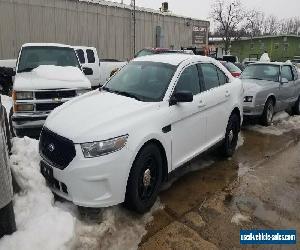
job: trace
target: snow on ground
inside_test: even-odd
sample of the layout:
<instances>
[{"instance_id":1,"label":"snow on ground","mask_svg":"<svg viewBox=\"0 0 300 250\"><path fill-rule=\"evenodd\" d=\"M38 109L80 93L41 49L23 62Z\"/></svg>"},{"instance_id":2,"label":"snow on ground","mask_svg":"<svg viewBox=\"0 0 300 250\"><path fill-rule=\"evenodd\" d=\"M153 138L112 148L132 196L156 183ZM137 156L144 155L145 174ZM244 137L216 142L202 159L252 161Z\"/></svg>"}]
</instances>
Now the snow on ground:
<instances>
[{"instance_id":1,"label":"snow on ground","mask_svg":"<svg viewBox=\"0 0 300 250\"><path fill-rule=\"evenodd\" d=\"M45 181L39 172L39 165L38 144L37 140L26 138L17 138L13 140L13 150L11 158L12 168L14 174L22 190L22 192L14 196L14 206L18 231L10 236L6 236L0 240L0 249L5 249L16 250L20 249L27 250L35 250L42 249L47 250L62 249L68 249L73 241L74 235L75 220L73 216L54 205L53 196L49 188L45 185Z\"/></svg>"},{"instance_id":2,"label":"snow on ground","mask_svg":"<svg viewBox=\"0 0 300 250\"><path fill-rule=\"evenodd\" d=\"M7 112L7 114L8 116L11 109L13 104L12 99L11 97L5 95L1 95L1 102L2 104L5 108Z\"/></svg>"},{"instance_id":3,"label":"snow on ground","mask_svg":"<svg viewBox=\"0 0 300 250\"><path fill-rule=\"evenodd\" d=\"M152 219L152 214L155 210L163 208L158 200L151 211L143 216L132 213L119 206L103 209L101 214L95 218L81 217L76 206L69 202L55 202L53 195L39 171L39 166L38 141L26 137L13 139L13 150L11 158L12 169L17 181L21 188L22 192L14 196L14 206L18 231L10 236L6 236L0 240L0 249L21 250L64 250L76 248L83 249L137 249L139 243L146 232L145 227L148 222Z\"/></svg>"},{"instance_id":4,"label":"snow on ground","mask_svg":"<svg viewBox=\"0 0 300 250\"><path fill-rule=\"evenodd\" d=\"M300 129L300 116L290 116L285 112L280 112L274 116L273 124L272 125L267 127L259 125L252 125L246 126L246 129L254 131L265 134L269 134L279 136L287 132L289 132L296 129Z\"/></svg>"},{"instance_id":5,"label":"snow on ground","mask_svg":"<svg viewBox=\"0 0 300 250\"><path fill-rule=\"evenodd\" d=\"M237 213L232 217L231 222L232 223L233 223L237 225L243 224L241 223L243 222L248 222L250 221L250 217L249 216L245 216L239 213Z\"/></svg>"}]
</instances>

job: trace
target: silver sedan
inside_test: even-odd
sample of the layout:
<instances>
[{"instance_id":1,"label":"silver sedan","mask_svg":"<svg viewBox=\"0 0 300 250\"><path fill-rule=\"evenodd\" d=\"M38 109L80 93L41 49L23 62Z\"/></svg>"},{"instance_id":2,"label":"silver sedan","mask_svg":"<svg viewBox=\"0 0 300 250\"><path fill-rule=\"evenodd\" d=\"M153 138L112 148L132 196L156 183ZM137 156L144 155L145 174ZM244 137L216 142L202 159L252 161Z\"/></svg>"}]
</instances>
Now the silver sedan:
<instances>
[{"instance_id":1,"label":"silver sedan","mask_svg":"<svg viewBox=\"0 0 300 250\"><path fill-rule=\"evenodd\" d=\"M273 119L274 113L281 111L288 110L292 111L296 115L300 115L300 76L295 66L287 63L267 63L254 63L246 67L241 77L244 87L244 118L250 118L259 117L263 125L267 126L271 124Z\"/></svg>"}]
</instances>

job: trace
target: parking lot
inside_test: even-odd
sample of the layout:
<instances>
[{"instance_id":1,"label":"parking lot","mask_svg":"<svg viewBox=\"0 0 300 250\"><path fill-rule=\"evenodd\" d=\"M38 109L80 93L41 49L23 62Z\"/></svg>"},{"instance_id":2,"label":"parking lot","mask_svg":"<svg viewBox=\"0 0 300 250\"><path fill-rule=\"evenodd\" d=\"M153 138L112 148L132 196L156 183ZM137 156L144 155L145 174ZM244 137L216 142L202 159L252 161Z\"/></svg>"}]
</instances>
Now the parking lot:
<instances>
[{"instance_id":1,"label":"parking lot","mask_svg":"<svg viewBox=\"0 0 300 250\"><path fill-rule=\"evenodd\" d=\"M290 117L285 113L281 113L275 117L274 124L267 128L257 125L245 125L239 139L237 151L233 158L224 159L219 156L218 151L212 150L195 159L189 164L175 173L168 183L164 185L157 201L149 213L141 216L127 210L121 206L94 211L90 210L79 211L73 204L60 199L53 203L53 196L39 172L39 158L36 140L27 138L14 139L13 154L11 158L14 173L22 190L15 199L16 220L18 224L22 226L17 234L0 242L0 248L6 249L41 244L46 241L50 244L43 249L57 249L61 247L72 246L78 249L117 249L124 248L129 249L138 247L142 249L228 249L239 248L239 229L270 228L294 228L299 229L300 186L299 158L300 118L296 116ZM49 242L48 233L52 233L58 240ZM39 239L34 238L37 228L44 228L39 233ZM24 211L24 203L28 207Z\"/></svg>"}]
</instances>

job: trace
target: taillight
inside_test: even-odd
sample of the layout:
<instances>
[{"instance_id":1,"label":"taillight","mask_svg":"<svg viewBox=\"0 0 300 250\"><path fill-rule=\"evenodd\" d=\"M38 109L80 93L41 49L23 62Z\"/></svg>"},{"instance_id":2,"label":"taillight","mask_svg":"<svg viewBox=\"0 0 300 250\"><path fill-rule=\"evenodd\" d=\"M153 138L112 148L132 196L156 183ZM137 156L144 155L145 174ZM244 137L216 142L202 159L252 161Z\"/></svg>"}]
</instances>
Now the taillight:
<instances>
[{"instance_id":1,"label":"taillight","mask_svg":"<svg viewBox=\"0 0 300 250\"><path fill-rule=\"evenodd\" d=\"M241 73L237 72L231 72L232 76L236 77L240 77Z\"/></svg>"}]
</instances>

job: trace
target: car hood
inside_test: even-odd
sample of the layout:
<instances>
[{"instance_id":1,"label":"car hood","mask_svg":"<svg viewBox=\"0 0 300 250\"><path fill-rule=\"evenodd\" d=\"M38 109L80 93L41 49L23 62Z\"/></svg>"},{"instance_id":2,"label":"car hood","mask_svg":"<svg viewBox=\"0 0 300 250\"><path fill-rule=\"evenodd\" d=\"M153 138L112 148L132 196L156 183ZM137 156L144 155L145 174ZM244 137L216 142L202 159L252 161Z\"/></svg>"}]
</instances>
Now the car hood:
<instances>
[{"instance_id":1,"label":"car hood","mask_svg":"<svg viewBox=\"0 0 300 250\"><path fill-rule=\"evenodd\" d=\"M103 140L127 134L132 121L138 121L138 116L142 117L150 109L154 109L160 105L157 103L149 103L138 101L135 99L103 91L95 90L79 97L75 98L59 107L54 110L49 116L46 121L45 126L52 131L62 136L72 140L75 143L80 143Z\"/></svg>"},{"instance_id":2,"label":"car hood","mask_svg":"<svg viewBox=\"0 0 300 250\"><path fill-rule=\"evenodd\" d=\"M50 89L73 88L83 88L88 89L92 87L90 82L81 71L79 68L73 67L67 67L53 66L43 65L35 69L30 72L17 73L14 83L14 90L37 90Z\"/></svg>"},{"instance_id":3,"label":"car hood","mask_svg":"<svg viewBox=\"0 0 300 250\"><path fill-rule=\"evenodd\" d=\"M262 80L252 79L241 79L242 81L245 92L245 93L250 92L258 92L264 89L269 88L272 83L271 81Z\"/></svg>"}]
</instances>

